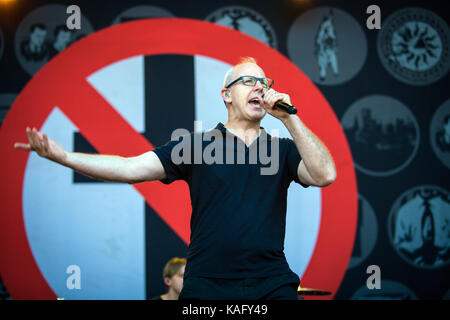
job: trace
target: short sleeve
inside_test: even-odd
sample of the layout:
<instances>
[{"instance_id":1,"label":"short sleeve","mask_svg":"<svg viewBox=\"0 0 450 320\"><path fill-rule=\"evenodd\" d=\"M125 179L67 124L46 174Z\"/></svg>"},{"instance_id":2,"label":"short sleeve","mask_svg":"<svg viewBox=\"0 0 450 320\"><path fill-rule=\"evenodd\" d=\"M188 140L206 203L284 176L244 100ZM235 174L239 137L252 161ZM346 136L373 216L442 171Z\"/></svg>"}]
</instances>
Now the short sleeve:
<instances>
[{"instance_id":1,"label":"short sleeve","mask_svg":"<svg viewBox=\"0 0 450 320\"><path fill-rule=\"evenodd\" d=\"M160 160L168 178L160 180L163 184L169 184L177 180L183 180L187 181L189 179L191 170L191 144L192 146L191 136L187 135L179 137L177 140L172 140L161 146L153 150Z\"/></svg>"},{"instance_id":2,"label":"short sleeve","mask_svg":"<svg viewBox=\"0 0 450 320\"><path fill-rule=\"evenodd\" d=\"M291 139L286 139L287 143L287 160L286 158L287 163L289 179L290 181L294 181L300 184L304 187L308 187L308 185L302 183L299 179L297 171L298 171L298 167L302 158L301 157L295 144L293 140Z\"/></svg>"}]
</instances>

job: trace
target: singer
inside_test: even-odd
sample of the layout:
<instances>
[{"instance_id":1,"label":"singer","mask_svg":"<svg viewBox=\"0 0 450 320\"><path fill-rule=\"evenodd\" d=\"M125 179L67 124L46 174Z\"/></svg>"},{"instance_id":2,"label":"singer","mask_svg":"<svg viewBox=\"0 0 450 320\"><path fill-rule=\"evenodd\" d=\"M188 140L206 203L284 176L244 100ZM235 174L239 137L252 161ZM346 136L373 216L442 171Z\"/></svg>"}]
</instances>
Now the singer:
<instances>
[{"instance_id":1,"label":"singer","mask_svg":"<svg viewBox=\"0 0 450 320\"><path fill-rule=\"evenodd\" d=\"M277 101L291 106L290 95L275 91L272 87L274 82L265 76L264 72L253 58L245 57L225 74L221 95L228 111L228 118L225 124L219 123L215 129L209 132L191 134L180 139L202 140L200 151L193 150L187 161L174 161L176 147L180 142L175 140L146 153L133 157L85 154L65 151L58 143L35 129L25 128L29 143L16 143L14 147L29 151L34 151L43 157L99 180L132 183L158 180L167 184L180 179L185 180L189 186L192 206L191 236L184 276L184 285L179 298L187 300L202 299L206 300L273 299L296 300L299 278L289 267L283 251L285 233L287 189L293 180L305 187L311 186L326 187L336 180L335 164L327 148L305 125L298 116L290 113ZM259 124L267 113L281 121L291 135L293 139L272 137ZM221 143L214 154L227 160L210 163L192 161L198 154L213 144L231 139L233 148L229 148L230 144ZM262 174L260 169L267 165L262 159L261 149L277 157L279 166L275 173ZM253 157L255 161L237 163L228 160ZM202 139L207 133L211 139ZM259 152L250 152L256 148Z\"/></svg>"}]
</instances>

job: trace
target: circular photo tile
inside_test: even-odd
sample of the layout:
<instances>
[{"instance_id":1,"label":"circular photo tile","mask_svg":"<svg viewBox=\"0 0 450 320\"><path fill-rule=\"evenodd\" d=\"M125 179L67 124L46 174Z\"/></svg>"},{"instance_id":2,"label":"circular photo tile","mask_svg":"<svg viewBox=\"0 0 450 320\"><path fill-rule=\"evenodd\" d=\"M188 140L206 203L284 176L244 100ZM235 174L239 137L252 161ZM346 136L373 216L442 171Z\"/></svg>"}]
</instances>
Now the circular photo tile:
<instances>
[{"instance_id":1,"label":"circular photo tile","mask_svg":"<svg viewBox=\"0 0 450 320\"><path fill-rule=\"evenodd\" d=\"M72 15L66 13L67 7L62 5L46 5L38 8L29 13L20 23L15 35L15 53L20 65L28 74L33 75L47 62L60 52L78 40L94 31L93 27L86 17L81 13L81 30L74 29L70 30L67 26L67 19Z\"/></svg>"},{"instance_id":2,"label":"circular photo tile","mask_svg":"<svg viewBox=\"0 0 450 320\"><path fill-rule=\"evenodd\" d=\"M407 84L419 86L427 85L438 81L448 73L450 66L450 33L449 28L446 22L436 14L431 11L420 8L412 7L399 10L387 17L378 35L377 46L380 59L383 65L390 74L398 80Z\"/></svg>"},{"instance_id":3,"label":"circular photo tile","mask_svg":"<svg viewBox=\"0 0 450 320\"><path fill-rule=\"evenodd\" d=\"M360 99L355 102L348 108L343 117L341 122L350 145L356 168L361 171L369 175L378 176L386 176L394 174L405 168L412 160L417 152L420 138L419 128L416 120L410 109L397 100L387 96L381 95L371 95Z\"/></svg>"},{"instance_id":4,"label":"circular photo tile","mask_svg":"<svg viewBox=\"0 0 450 320\"><path fill-rule=\"evenodd\" d=\"M287 44L287 50L290 58L299 68L307 74L310 79L316 83L323 85L337 85L349 81L358 74L366 61L367 53L367 42L366 37L359 23L353 17L343 10L332 7L318 7L309 10L300 15L294 22L288 33Z\"/></svg>"},{"instance_id":5,"label":"circular photo tile","mask_svg":"<svg viewBox=\"0 0 450 320\"><path fill-rule=\"evenodd\" d=\"M407 262L417 268L430 269L442 267L448 265L450 256L450 198L448 192L440 187L424 185L412 188L403 193L394 203L393 207L391 208L388 220L388 232L391 243L397 253Z\"/></svg>"},{"instance_id":6,"label":"circular photo tile","mask_svg":"<svg viewBox=\"0 0 450 320\"><path fill-rule=\"evenodd\" d=\"M268 21L263 15L256 11L247 7L241 6L226 6L218 9L206 17L205 20L231 28L240 31L257 39L276 49L278 48L276 33L274 29Z\"/></svg>"},{"instance_id":7,"label":"circular photo tile","mask_svg":"<svg viewBox=\"0 0 450 320\"><path fill-rule=\"evenodd\" d=\"M154 6L145 5L138 6L132 7L124 11L117 16L113 21L112 25L123 23L140 19L153 18L157 18L174 17L174 15L166 9Z\"/></svg>"},{"instance_id":8,"label":"circular photo tile","mask_svg":"<svg viewBox=\"0 0 450 320\"><path fill-rule=\"evenodd\" d=\"M404 285L396 281L386 280L381 280L380 283L381 289L369 289L366 284L356 291L351 298L351 300L418 300L418 298L413 291Z\"/></svg>"}]
</instances>

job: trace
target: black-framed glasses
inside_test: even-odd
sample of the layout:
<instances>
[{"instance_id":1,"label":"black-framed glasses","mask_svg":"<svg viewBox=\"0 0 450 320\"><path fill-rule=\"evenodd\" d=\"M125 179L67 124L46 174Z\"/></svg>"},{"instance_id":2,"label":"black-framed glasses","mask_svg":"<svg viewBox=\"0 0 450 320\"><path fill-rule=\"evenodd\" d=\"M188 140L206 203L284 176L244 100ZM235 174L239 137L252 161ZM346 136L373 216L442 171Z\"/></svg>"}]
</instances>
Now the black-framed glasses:
<instances>
[{"instance_id":1,"label":"black-framed glasses","mask_svg":"<svg viewBox=\"0 0 450 320\"><path fill-rule=\"evenodd\" d=\"M260 82L264 89L268 89L272 88L274 81L274 80L267 78L260 78L252 76L241 76L233 81L224 88L228 89L233 85L241 81L244 85L249 86L255 86L258 81Z\"/></svg>"}]
</instances>

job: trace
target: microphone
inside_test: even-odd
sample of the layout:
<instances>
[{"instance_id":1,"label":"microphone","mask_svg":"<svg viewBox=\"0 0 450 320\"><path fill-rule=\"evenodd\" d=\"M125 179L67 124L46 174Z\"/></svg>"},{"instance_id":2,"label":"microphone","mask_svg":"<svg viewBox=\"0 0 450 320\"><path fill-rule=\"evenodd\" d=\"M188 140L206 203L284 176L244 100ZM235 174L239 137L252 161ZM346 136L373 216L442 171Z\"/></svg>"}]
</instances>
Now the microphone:
<instances>
[{"instance_id":1,"label":"microphone","mask_svg":"<svg viewBox=\"0 0 450 320\"><path fill-rule=\"evenodd\" d=\"M281 101L277 101L275 104L275 106L289 114L295 114L297 113L297 109L293 106Z\"/></svg>"},{"instance_id":2,"label":"microphone","mask_svg":"<svg viewBox=\"0 0 450 320\"><path fill-rule=\"evenodd\" d=\"M277 101L274 106L284 111L289 114L295 114L297 113L297 109L293 106L286 103L282 101ZM263 93L262 98L264 98L264 94Z\"/></svg>"}]
</instances>

